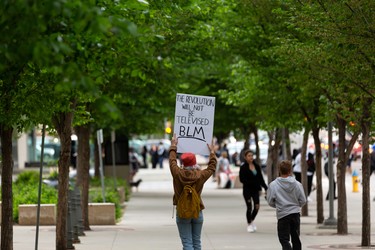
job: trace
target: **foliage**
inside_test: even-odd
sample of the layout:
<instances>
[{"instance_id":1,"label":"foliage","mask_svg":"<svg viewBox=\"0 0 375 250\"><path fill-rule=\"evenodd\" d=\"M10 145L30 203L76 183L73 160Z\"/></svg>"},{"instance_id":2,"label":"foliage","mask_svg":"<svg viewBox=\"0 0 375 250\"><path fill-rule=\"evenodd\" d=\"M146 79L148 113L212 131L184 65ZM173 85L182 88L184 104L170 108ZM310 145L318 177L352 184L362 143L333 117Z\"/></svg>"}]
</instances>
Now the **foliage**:
<instances>
[{"instance_id":1,"label":"foliage","mask_svg":"<svg viewBox=\"0 0 375 250\"><path fill-rule=\"evenodd\" d=\"M14 194L13 201L13 216L14 222L18 222L19 214L19 204L38 204L38 199L39 177L39 173L34 171L26 171L19 174L16 180L13 185L13 190ZM54 188L44 184L42 184L41 195L41 204L57 204L57 190Z\"/></svg>"},{"instance_id":2,"label":"foliage","mask_svg":"<svg viewBox=\"0 0 375 250\"><path fill-rule=\"evenodd\" d=\"M123 212L122 208L123 209L120 203L120 197L118 192L110 188L106 188L105 191L105 196L106 202L114 203L115 205L116 220L120 219L122 216ZM90 189L89 194L90 203L91 202L99 202L99 203L103 202L102 192L100 188L93 188L95 189Z\"/></svg>"},{"instance_id":3,"label":"foliage","mask_svg":"<svg viewBox=\"0 0 375 250\"><path fill-rule=\"evenodd\" d=\"M105 198L106 202L110 202L115 204L116 216L117 220L121 218L123 214L123 204L121 204L121 199L120 195L118 191L114 189L114 178L104 177L105 194ZM101 184L101 178L93 178L90 182L89 198L90 202L103 202L103 198ZM124 188L126 201L129 200L130 192L129 188L125 180L120 178L116 178L116 183L119 187Z\"/></svg>"},{"instance_id":4,"label":"foliage","mask_svg":"<svg viewBox=\"0 0 375 250\"><path fill-rule=\"evenodd\" d=\"M51 171L48 177L48 179L53 180L57 180L58 178L58 171L56 170L52 171Z\"/></svg>"},{"instance_id":5,"label":"foliage","mask_svg":"<svg viewBox=\"0 0 375 250\"><path fill-rule=\"evenodd\" d=\"M14 194L13 207L13 217L15 222L18 223L18 216L19 212L18 207L21 204L38 204L38 198L39 173L35 171L24 171L18 175L13 185ZM110 202L115 203L116 211L116 219L120 219L123 213L123 204L120 204L120 197L118 192L113 189L114 182L113 178L105 178L105 186L106 188L105 193L106 202ZM41 204L57 204L57 190L54 188L44 184L42 186ZM94 178L91 183L90 196L91 202L103 202L102 195L101 184L100 179ZM123 179L117 178L117 185L124 188L126 200L129 200L130 191L126 183ZM52 174L47 178L56 178L56 174Z\"/></svg>"},{"instance_id":6,"label":"foliage","mask_svg":"<svg viewBox=\"0 0 375 250\"><path fill-rule=\"evenodd\" d=\"M323 127L336 115L353 125L348 128L353 132L359 132L363 107L368 97L374 99L374 26L375 2L370 0L361 1L279 0L240 0L148 1L67 1L33 2L17 0L1 2L0 15L0 30L3 35L0 39L0 126L13 127L19 131L36 124L51 124L51 118L59 112L75 112L74 125L93 123L95 128L102 128L106 131L115 130L124 135L164 133L164 119L173 120L176 93L182 93L215 96L217 101L214 132L218 138L225 138L231 131L240 132L245 139L251 125L270 131L285 126L292 132L313 126L317 128ZM372 118L370 130L375 131L375 122ZM372 103L370 117L374 117L375 108ZM109 200L117 196L109 189ZM113 187L113 183L106 181L106 187ZM128 194L127 184L121 184ZM91 184L97 184L98 180L93 180ZM25 181L33 176L25 176Z\"/></svg>"},{"instance_id":7,"label":"foliage","mask_svg":"<svg viewBox=\"0 0 375 250\"><path fill-rule=\"evenodd\" d=\"M38 184L39 182L39 173L35 171L27 171L20 173L17 177L17 178L14 182L15 185L28 184Z\"/></svg>"}]
</instances>

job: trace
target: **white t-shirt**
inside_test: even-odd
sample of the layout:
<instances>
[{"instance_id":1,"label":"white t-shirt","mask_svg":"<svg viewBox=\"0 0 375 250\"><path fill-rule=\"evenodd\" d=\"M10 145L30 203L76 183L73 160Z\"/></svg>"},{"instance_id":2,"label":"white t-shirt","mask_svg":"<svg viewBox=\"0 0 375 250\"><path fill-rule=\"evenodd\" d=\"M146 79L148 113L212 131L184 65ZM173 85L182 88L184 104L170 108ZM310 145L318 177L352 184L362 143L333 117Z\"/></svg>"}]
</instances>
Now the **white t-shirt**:
<instances>
[{"instance_id":1,"label":"white t-shirt","mask_svg":"<svg viewBox=\"0 0 375 250\"><path fill-rule=\"evenodd\" d=\"M293 172L300 173L301 173L301 153L299 153L296 157L294 161L294 165ZM309 176L313 175L313 172L311 172L307 171L307 175Z\"/></svg>"},{"instance_id":2,"label":"white t-shirt","mask_svg":"<svg viewBox=\"0 0 375 250\"><path fill-rule=\"evenodd\" d=\"M294 161L294 165L293 172L301 173L301 153L299 153L296 157Z\"/></svg>"}]
</instances>

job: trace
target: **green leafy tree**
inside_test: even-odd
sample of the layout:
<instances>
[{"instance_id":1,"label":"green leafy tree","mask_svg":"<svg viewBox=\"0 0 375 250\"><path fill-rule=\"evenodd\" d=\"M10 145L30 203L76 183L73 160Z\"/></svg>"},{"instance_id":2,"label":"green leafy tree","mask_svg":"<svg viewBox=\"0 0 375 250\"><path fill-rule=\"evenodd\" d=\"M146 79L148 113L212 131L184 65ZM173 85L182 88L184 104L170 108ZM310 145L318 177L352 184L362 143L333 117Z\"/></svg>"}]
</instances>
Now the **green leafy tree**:
<instances>
[{"instance_id":1,"label":"green leafy tree","mask_svg":"<svg viewBox=\"0 0 375 250\"><path fill-rule=\"evenodd\" d=\"M338 233L347 235L347 225L345 183L345 174L346 164L353 145L360 131L358 126L350 127L349 122L360 124L361 120L369 121L369 112L360 112L365 107L370 106L374 97L373 79L374 69L373 53L374 47L372 41L374 36L370 31L374 25L373 16L374 3L370 1L359 2L355 1L328 3L320 1L301 1L297 4L292 1L288 1L286 5L292 8L288 9L289 17L289 26L296 30L303 30L310 43L304 43L303 49L300 49L300 58L294 55L294 59L305 61L304 72L320 82L318 86L324 91L324 95L329 101L329 107L336 115L336 123L339 130L339 148L340 152L338 166L339 192L338 225ZM353 134L352 139L345 148L345 134L347 129L352 130ZM369 245L369 231L363 231L362 242L364 246ZM364 187L364 207L368 207L368 189ZM363 136L368 134L370 122L365 122L363 128ZM368 228L367 219L364 219L364 229ZM364 179L368 180L367 170L364 174ZM364 218L368 218L368 213L364 212ZM368 169L367 162L363 165ZM367 117L363 117L365 113Z\"/></svg>"}]
</instances>

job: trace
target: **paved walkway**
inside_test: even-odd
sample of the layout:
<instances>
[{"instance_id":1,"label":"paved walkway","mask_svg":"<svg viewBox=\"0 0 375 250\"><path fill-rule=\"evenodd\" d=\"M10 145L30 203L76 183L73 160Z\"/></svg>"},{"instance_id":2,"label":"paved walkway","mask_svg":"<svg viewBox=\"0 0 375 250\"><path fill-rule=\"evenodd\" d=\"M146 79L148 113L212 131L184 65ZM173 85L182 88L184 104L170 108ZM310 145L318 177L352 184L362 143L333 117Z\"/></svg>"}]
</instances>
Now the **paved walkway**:
<instances>
[{"instance_id":1,"label":"paved walkway","mask_svg":"<svg viewBox=\"0 0 375 250\"><path fill-rule=\"evenodd\" d=\"M74 244L75 249L82 250L176 250L182 248L173 216L172 199L172 181L168 169L142 169L136 177L143 179L138 191L134 190L131 200L126 206L125 212L121 221L116 226L91 226L92 231L85 231L86 236L80 236L80 243ZM203 193L203 197L206 207L204 211L204 224L202 236L202 250L228 250L257 249L270 250L281 249L277 236L275 210L267 205L265 199L261 199L261 207L256 219L257 233L250 233L246 232L245 206L241 189L219 190L213 181L209 180L206 184ZM313 200L309 203L309 216L301 217L301 238L303 245L303 249L360 249L361 240L362 200L361 186L359 193L352 193L352 177L347 174L348 226L349 235L344 236L336 235L337 229L319 228L316 222L316 205L315 201L316 191L311 194ZM25 226L14 226L14 250L35 249L35 227ZM39 250L55 250L55 226L41 226L39 233ZM329 202L324 202L325 217L329 218ZM324 196L326 194L329 180L323 179ZM337 209L337 201L334 201L335 217ZM375 242L375 235L371 234L372 242ZM370 217L374 220L374 211ZM371 198L375 195L372 191ZM372 233L375 228L372 226Z\"/></svg>"}]
</instances>

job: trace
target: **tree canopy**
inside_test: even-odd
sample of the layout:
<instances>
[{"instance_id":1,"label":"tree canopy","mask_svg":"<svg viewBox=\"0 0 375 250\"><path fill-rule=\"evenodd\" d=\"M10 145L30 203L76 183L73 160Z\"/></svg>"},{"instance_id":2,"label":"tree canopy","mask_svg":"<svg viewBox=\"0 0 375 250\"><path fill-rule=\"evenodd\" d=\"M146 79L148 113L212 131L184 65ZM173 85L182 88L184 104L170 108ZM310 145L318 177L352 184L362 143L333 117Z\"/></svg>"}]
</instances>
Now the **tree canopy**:
<instances>
[{"instance_id":1,"label":"tree canopy","mask_svg":"<svg viewBox=\"0 0 375 250\"><path fill-rule=\"evenodd\" d=\"M53 129L58 119L72 118L70 127L91 124L96 128L119 131L124 135L163 134L165 120L173 120L176 93L215 96L217 101L214 133L220 141L233 132L246 140L253 127L273 132L285 127L292 131L310 130L317 132L331 121L356 135L362 132L369 144L374 142L375 87L374 80L375 63L374 59L375 1L359 1L353 0L329 2L320 1L264 0L214 0L146 1L142 0L96 1L1 1L0 16L0 93L0 126L2 143L10 143L8 139L15 129L20 132L32 126L45 123ZM3 151L3 169L10 171L4 178L11 178L11 151ZM13 240L2 231L2 249ZM4 192L11 193L11 184L6 188Z\"/></svg>"}]
</instances>

